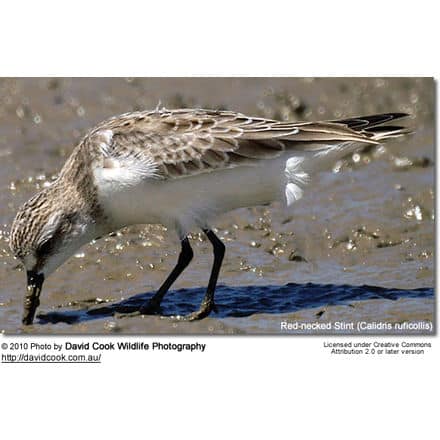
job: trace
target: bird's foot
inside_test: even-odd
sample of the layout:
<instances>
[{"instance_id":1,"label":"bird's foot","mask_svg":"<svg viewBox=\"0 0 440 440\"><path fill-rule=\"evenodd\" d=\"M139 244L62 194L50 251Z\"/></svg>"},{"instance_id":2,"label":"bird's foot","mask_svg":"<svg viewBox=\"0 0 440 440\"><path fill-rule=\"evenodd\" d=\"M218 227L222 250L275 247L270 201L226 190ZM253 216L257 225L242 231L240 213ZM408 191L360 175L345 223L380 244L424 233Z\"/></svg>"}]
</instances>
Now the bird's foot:
<instances>
[{"instance_id":1,"label":"bird's foot","mask_svg":"<svg viewBox=\"0 0 440 440\"><path fill-rule=\"evenodd\" d=\"M117 312L113 315L117 318L129 318L139 316L160 314L160 307L158 306L153 306L148 303L147 304L143 306L138 310L131 312Z\"/></svg>"},{"instance_id":2,"label":"bird's foot","mask_svg":"<svg viewBox=\"0 0 440 440\"><path fill-rule=\"evenodd\" d=\"M152 299L149 300L149 302L141 306L140 310L139 308L139 313L143 315L148 315L159 314L161 311L160 303L159 301L155 301L153 297Z\"/></svg>"},{"instance_id":3,"label":"bird's foot","mask_svg":"<svg viewBox=\"0 0 440 440\"><path fill-rule=\"evenodd\" d=\"M201 305L199 310L184 316L177 316L173 317L177 320L182 321L193 321L202 319L206 317L213 311L218 314L218 310L217 307L214 302L215 301L204 301Z\"/></svg>"},{"instance_id":4,"label":"bird's foot","mask_svg":"<svg viewBox=\"0 0 440 440\"><path fill-rule=\"evenodd\" d=\"M161 313L160 300L155 300L153 296L149 301L143 304L139 309L132 312L127 311L122 309L117 311L114 315L115 317L120 318L132 317L144 315L153 315Z\"/></svg>"}]
</instances>

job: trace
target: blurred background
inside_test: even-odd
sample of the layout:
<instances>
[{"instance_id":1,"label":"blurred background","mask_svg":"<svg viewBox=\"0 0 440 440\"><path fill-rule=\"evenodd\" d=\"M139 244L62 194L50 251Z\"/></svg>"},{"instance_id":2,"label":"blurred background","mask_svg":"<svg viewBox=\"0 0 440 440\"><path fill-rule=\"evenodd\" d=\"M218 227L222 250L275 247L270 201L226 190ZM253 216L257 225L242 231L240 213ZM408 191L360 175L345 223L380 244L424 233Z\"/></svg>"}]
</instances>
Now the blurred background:
<instances>
[{"instance_id":1,"label":"blurred background","mask_svg":"<svg viewBox=\"0 0 440 440\"><path fill-rule=\"evenodd\" d=\"M206 78L4 78L0 82L0 330L21 333L22 304L25 286L25 274L10 252L8 244L10 225L19 206L41 188L53 180L74 147L89 128L108 117L136 110L154 109L158 105L168 108L196 107L233 110L256 116L285 120L321 120L384 112L407 112L412 116L404 123L414 128L414 134L349 156L315 178L289 217L279 205L236 210L222 217L215 226L228 247L217 296L220 313L198 323L175 323L155 317L121 319L114 313L137 305L155 291L175 264L179 247L161 225L131 227L84 247L46 281L41 300L41 316L27 332L54 333L84 332L89 333L121 332L134 333L278 333L280 319L380 319L396 321L433 319L434 254L434 128L435 84L432 78ZM164 314L186 313L198 307L211 267L211 248L202 235L194 231L192 238L196 257L164 304Z\"/></svg>"}]
</instances>

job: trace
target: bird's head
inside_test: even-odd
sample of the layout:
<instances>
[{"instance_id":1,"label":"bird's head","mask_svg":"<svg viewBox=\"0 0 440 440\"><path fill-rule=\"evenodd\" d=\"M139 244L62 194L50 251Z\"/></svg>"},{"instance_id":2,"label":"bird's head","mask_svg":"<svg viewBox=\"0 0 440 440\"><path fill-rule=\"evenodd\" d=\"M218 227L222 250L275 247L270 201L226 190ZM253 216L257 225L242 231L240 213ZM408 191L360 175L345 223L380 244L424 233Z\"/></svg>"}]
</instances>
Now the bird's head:
<instances>
[{"instance_id":1,"label":"bird's head","mask_svg":"<svg viewBox=\"0 0 440 440\"><path fill-rule=\"evenodd\" d=\"M68 199L63 202L49 191L42 191L21 206L13 222L10 237L10 246L13 253L23 263L27 276L27 292L25 298L25 306L23 324L31 324L36 310L39 304L39 297L45 277L51 273L73 254L80 246L92 239L88 235L88 223L72 207Z\"/></svg>"}]
</instances>

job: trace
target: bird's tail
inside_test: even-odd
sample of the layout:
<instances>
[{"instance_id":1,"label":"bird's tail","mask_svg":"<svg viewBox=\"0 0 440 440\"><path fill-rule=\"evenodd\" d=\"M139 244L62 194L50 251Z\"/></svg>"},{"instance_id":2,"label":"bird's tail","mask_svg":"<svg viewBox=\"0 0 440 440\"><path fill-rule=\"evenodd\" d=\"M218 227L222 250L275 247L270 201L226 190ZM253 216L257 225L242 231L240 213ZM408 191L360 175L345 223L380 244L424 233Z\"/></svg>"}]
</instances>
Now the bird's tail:
<instances>
[{"instance_id":1,"label":"bird's tail","mask_svg":"<svg viewBox=\"0 0 440 440\"><path fill-rule=\"evenodd\" d=\"M385 114L380 114L357 117L347 119L330 121L330 122L345 125L349 128L361 134L370 135L372 140L379 141L390 138L398 137L404 135L412 133L411 129L407 127L396 125L383 125L396 120L410 116L406 113L387 113Z\"/></svg>"},{"instance_id":2,"label":"bird's tail","mask_svg":"<svg viewBox=\"0 0 440 440\"><path fill-rule=\"evenodd\" d=\"M315 172L327 169L339 159L367 145L377 145L388 139L402 136L413 132L408 127L394 125L383 125L392 121L410 116L404 113L389 113L328 121L324 124L335 124L335 127L344 127L350 131L327 142L314 142L311 134L310 141L291 146L291 151L296 153L287 159L285 169L286 181L285 192L287 207L302 197L304 188ZM353 139L353 135L357 136L357 139Z\"/></svg>"}]
</instances>

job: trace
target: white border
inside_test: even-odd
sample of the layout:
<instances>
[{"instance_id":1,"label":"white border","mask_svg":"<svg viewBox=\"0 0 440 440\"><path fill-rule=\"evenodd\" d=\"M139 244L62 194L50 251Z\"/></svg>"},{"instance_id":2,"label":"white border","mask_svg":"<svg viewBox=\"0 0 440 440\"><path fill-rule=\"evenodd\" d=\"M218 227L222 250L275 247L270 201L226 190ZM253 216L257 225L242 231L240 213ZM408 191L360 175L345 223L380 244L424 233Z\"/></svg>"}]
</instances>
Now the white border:
<instances>
[{"instance_id":1,"label":"white border","mask_svg":"<svg viewBox=\"0 0 440 440\"><path fill-rule=\"evenodd\" d=\"M321 348L324 337L217 337L196 339L208 341L208 351L203 354L180 354L111 356L101 365L36 365L0 366L2 438L20 438L30 434L36 439L56 437L119 438L147 437L236 438L240 436L263 438L387 438L426 438L438 430L436 424L439 385L437 337L428 338L436 347L425 357L366 359L332 357ZM228 2L169 2L111 1L93 3L89 0L63 4L46 1L2 4L1 49L1 76L185 76L189 75L308 76L439 76L437 14L434 4L374 1L355 3L351 1L312 2Z\"/></svg>"}]
</instances>

